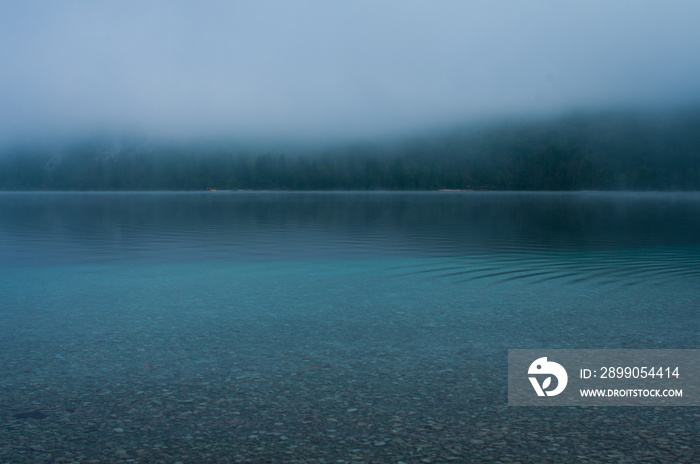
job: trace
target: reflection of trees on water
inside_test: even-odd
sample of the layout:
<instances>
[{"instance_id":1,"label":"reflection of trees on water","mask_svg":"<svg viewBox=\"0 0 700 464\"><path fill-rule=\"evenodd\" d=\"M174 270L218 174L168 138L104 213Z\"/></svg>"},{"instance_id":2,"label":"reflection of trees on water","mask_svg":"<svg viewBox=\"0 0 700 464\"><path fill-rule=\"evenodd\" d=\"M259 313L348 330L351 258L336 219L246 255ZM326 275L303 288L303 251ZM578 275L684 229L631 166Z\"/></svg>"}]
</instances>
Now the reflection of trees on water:
<instances>
[{"instance_id":1,"label":"reflection of trees on water","mask_svg":"<svg viewBox=\"0 0 700 464\"><path fill-rule=\"evenodd\" d=\"M13 237L24 242L33 237L38 247L45 246L53 253L68 253L77 248L119 248L125 253L169 254L206 253L235 256L264 252L279 257L305 255L395 253L454 254L535 249L586 249L654 245L697 244L700 239L699 195L693 194L432 192L420 193L376 193L203 192L199 193L66 193L0 194L0 246L12 247Z\"/></svg>"}]
</instances>

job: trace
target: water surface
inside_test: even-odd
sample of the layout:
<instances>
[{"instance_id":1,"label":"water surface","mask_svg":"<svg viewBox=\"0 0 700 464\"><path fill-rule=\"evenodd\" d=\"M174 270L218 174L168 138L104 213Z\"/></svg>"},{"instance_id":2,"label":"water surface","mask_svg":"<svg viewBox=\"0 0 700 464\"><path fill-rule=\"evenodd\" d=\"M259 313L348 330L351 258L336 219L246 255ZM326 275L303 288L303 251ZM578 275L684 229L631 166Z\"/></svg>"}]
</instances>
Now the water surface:
<instances>
[{"instance_id":1,"label":"water surface","mask_svg":"<svg viewBox=\"0 0 700 464\"><path fill-rule=\"evenodd\" d=\"M699 408L508 408L506 373L508 348L698 348L700 325L700 194L562 193L340 193L207 192L197 193L0 193L0 441L1 462L69 461L130 462L475 462L500 459L504 462L631 462L697 462Z\"/></svg>"}]
</instances>

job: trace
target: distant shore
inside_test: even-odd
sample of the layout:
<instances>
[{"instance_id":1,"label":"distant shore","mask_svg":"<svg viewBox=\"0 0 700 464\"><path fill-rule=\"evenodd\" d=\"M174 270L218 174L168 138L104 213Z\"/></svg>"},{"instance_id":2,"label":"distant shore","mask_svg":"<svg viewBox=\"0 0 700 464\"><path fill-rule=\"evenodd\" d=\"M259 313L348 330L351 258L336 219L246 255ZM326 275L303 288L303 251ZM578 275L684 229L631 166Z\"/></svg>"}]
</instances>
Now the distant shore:
<instances>
[{"instance_id":1,"label":"distant shore","mask_svg":"<svg viewBox=\"0 0 700 464\"><path fill-rule=\"evenodd\" d=\"M494 125L484 129L466 128L393 142L352 144L303 151L265 150L231 144L154 144L141 141L97 139L79 141L59 147L16 146L0 152L0 190L84 190L107 191L140 190L278 190L301 191L329 190L464 191L498 190L523 191L631 190L638 191L700 191L700 108L669 113L574 115L547 120Z\"/></svg>"}]
</instances>

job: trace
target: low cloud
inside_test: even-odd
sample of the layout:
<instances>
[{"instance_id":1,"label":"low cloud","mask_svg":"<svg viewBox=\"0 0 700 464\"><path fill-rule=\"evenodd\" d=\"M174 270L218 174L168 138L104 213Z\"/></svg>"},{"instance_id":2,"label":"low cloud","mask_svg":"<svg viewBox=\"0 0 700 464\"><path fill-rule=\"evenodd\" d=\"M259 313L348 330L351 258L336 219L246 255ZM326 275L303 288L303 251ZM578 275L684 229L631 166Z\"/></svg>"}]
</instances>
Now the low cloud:
<instances>
[{"instance_id":1,"label":"low cloud","mask_svg":"<svg viewBox=\"0 0 700 464\"><path fill-rule=\"evenodd\" d=\"M459 2L369 1L345 2L311 1L212 2L158 1L143 2L29 1L0 3L0 63L0 141L23 136L79 135L89 131L125 131L161 137L212 137L318 139L369 137L398 133L476 119L549 113L569 110L635 106L651 107L680 105L700 101L699 2L596 1L576 2L534 1Z\"/></svg>"}]
</instances>

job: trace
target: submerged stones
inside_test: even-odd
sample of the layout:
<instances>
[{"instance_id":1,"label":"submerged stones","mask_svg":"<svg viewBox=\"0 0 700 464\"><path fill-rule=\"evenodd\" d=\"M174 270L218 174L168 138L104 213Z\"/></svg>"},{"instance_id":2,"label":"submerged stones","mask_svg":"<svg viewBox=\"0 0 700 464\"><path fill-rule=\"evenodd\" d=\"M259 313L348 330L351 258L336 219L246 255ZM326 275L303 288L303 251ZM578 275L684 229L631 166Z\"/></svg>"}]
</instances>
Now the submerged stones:
<instances>
[{"instance_id":1,"label":"submerged stones","mask_svg":"<svg viewBox=\"0 0 700 464\"><path fill-rule=\"evenodd\" d=\"M14 414L14 418L17 419L39 419L39 420L47 418L49 416L38 410L33 410L31 411Z\"/></svg>"}]
</instances>

